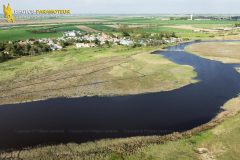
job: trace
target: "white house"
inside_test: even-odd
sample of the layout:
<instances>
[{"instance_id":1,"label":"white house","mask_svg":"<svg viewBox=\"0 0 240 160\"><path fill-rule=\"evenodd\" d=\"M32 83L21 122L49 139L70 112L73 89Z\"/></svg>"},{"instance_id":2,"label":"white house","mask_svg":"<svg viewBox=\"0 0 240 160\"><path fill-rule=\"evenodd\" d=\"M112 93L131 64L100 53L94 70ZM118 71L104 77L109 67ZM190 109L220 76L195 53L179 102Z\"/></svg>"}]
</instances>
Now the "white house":
<instances>
[{"instance_id":1,"label":"white house","mask_svg":"<svg viewBox=\"0 0 240 160\"><path fill-rule=\"evenodd\" d=\"M50 46L51 50L61 50L63 47L57 44L51 44Z\"/></svg>"},{"instance_id":2,"label":"white house","mask_svg":"<svg viewBox=\"0 0 240 160\"><path fill-rule=\"evenodd\" d=\"M75 37L76 35L75 31L68 31L70 32L65 32L65 36L70 37Z\"/></svg>"},{"instance_id":3,"label":"white house","mask_svg":"<svg viewBox=\"0 0 240 160\"><path fill-rule=\"evenodd\" d=\"M129 46L133 44L133 41L124 39L121 39L119 43L122 45Z\"/></svg>"},{"instance_id":4,"label":"white house","mask_svg":"<svg viewBox=\"0 0 240 160\"><path fill-rule=\"evenodd\" d=\"M96 44L94 43L76 43L76 48L85 48L96 47Z\"/></svg>"}]
</instances>

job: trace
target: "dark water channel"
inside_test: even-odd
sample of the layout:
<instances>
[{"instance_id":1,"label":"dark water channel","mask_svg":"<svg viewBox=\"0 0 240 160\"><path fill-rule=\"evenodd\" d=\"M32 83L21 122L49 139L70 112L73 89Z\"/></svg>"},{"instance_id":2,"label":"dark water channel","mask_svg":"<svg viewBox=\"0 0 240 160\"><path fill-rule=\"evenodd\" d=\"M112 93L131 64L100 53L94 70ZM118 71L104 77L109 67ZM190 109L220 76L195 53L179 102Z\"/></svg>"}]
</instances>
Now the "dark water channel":
<instances>
[{"instance_id":1,"label":"dark water channel","mask_svg":"<svg viewBox=\"0 0 240 160\"><path fill-rule=\"evenodd\" d=\"M68 99L66 98L59 98L21 104L4 105L0 106L0 148L23 147L41 144L55 144L60 143L75 142L79 143L104 138L109 138L135 136L150 135L161 135L177 131L184 131L205 123L211 120L220 111L220 107L228 100L237 96L240 92L240 74L236 72L232 65L224 64L220 62L205 59L183 51L185 46L195 42L190 42L171 47L164 51L157 51L153 54L159 54L178 64L193 66L198 75L199 83L188 85L182 88L171 91L130 96L108 97L88 97Z\"/></svg>"}]
</instances>

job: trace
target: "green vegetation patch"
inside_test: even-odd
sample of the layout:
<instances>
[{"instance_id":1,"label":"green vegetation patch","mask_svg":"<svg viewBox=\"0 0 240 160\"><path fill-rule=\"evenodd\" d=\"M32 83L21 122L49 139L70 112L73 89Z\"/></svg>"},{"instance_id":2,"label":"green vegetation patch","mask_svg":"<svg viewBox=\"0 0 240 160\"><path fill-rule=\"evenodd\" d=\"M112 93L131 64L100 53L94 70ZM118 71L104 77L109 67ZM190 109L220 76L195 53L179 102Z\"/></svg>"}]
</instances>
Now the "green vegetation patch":
<instances>
[{"instance_id":1,"label":"green vegetation patch","mask_svg":"<svg viewBox=\"0 0 240 160\"><path fill-rule=\"evenodd\" d=\"M0 42L23 40L30 39L50 38L54 38L61 37L63 34L63 32L75 30L78 31L78 30L84 32L78 28L72 25L56 25L58 26L53 26L43 27L45 26L39 27L32 27L34 28L26 27L8 28L9 29L0 30Z\"/></svg>"},{"instance_id":2,"label":"green vegetation patch","mask_svg":"<svg viewBox=\"0 0 240 160\"><path fill-rule=\"evenodd\" d=\"M204 25L212 25L216 24L225 25L230 25L235 26L233 25L237 22L236 21L222 20L192 20L194 21L186 20L162 20L162 18L160 17L131 17L129 18L119 19L112 22L116 22L126 24L152 24L169 25L186 25L190 24Z\"/></svg>"},{"instance_id":3,"label":"green vegetation patch","mask_svg":"<svg viewBox=\"0 0 240 160\"><path fill-rule=\"evenodd\" d=\"M87 48L77 49L73 47L60 51L50 52L51 53L35 56L31 56L19 58L14 60L10 60L5 62L0 63L0 81L6 79L7 79L13 76L16 78L21 74L24 75L25 72L35 73L36 72L40 72L46 70L56 70L61 68L68 64L69 65L76 64L97 59L97 58L101 58L113 56L118 56L131 54L135 53L136 50L131 50L125 47L119 46L109 49L111 48Z\"/></svg>"},{"instance_id":4,"label":"green vegetation patch","mask_svg":"<svg viewBox=\"0 0 240 160\"><path fill-rule=\"evenodd\" d=\"M195 78L196 74L191 66L187 66L179 65L172 62L159 55L150 54L148 53L158 48L154 47L143 47L131 48L120 46L114 46L110 48L87 48L77 49L72 47L63 50L37 56L28 57L24 57L0 63L0 78L2 93L6 98L1 99L0 103L8 103L32 101L33 100L38 99L58 97L93 96L105 96L126 95L165 91L175 89L196 82ZM100 81L101 83L97 85L95 84ZM48 94L46 98L46 91Z\"/></svg>"},{"instance_id":5,"label":"green vegetation patch","mask_svg":"<svg viewBox=\"0 0 240 160\"><path fill-rule=\"evenodd\" d=\"M28 29L20 28L12 28L10 29L4 30L0 30L0 41L10 41L25 40L30 38L34 39L47 38L54 38L62 36L62 33L60 32L47 32L35 33Z\"/></svg>"},{"instance_id":6,"label":"green vegetation patch","mask_svg":"<svg viewBox=\"0 0 240 160\"><path fill-rule=\"evenodd\" d=\"M114 28L101 24L89 24L85 25L87 26L98 31L105 32L114 32L118 31Z\"/></svg>"}]
</instances>

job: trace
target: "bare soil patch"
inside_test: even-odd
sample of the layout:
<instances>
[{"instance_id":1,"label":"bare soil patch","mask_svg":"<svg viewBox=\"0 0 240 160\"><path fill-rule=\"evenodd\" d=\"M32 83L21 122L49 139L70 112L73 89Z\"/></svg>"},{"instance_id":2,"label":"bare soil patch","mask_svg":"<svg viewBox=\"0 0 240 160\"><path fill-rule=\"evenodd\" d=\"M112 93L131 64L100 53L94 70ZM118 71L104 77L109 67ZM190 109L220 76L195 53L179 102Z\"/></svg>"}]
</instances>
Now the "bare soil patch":
<instances>
[{"instance_id":1,"label":"bare soil patch","mask_svg":"<svg viewBox=\"0 0 240 160\"><path fill-rule=\"evenodd\" d=\"M144 25L138 24L140 25L128 25L129 28L133 28L146 27L150 25ZM111 27L117 29L121 28L120 27L120 25L107 25L105 26Z\"/></svg>"},{"instance_id":2,"label":"bare soil patch","mask_svg":"<svg viewBox=\"0 0 240 160\"><path fill-rule=\"evenodd\" d=\"M179 29L183 29L197 31L212 32L219 32L219 30L210 29L202 28L193 27L192 25L177 25L175 26L163 26L165 27Z\"/></svg>"},{"instance_id":3,"label":"bare soil patch","mask_svg":"<svg viewBox=\"0 0 240 160\"><path fill-rule=\"evenodd\" d=\"M225 63L240 63L240 43L236 42L232 43L228 42L220 43L221 42L214 43L216 42L212 42L210 43L202 43L194 44L190 46L187 47L186 50L193 53L209 59L221 61Z\"/></svg>"},{"instance_id":4,"label":"bare soil patch","mask_svg":"<svg viewBox=\"0 0 240 160\"><path fill-rule=\"evenodd\" d=\"M97 19L81 18L78 18L74 19L49 19L33 20L19 20L14 23L10 23L4 22L1 23L1 26L7 26L23 24L30 24L34 25L41 24L49 24L54 23L56 24L69 23L86 22L102 22L106 21L102 19Z\"/></svg>"}]
</instances>

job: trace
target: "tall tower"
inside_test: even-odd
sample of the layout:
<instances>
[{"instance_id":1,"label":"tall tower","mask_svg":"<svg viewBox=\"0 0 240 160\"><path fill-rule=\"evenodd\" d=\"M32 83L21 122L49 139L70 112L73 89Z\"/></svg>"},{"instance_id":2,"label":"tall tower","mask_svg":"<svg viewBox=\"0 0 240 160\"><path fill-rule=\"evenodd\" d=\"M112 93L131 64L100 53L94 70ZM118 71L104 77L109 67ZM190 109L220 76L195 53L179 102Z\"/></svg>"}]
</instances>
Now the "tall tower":
<instances>
[{"instance_id":1,"label":"tall tower","mask_svg":"<svg viewBox=\"0 0 240 160\"><path fill-rule=\"evenodd\" d=\"M193 20L193 14L190 15L190 20Z\"/></svg>"}]
</instances>

